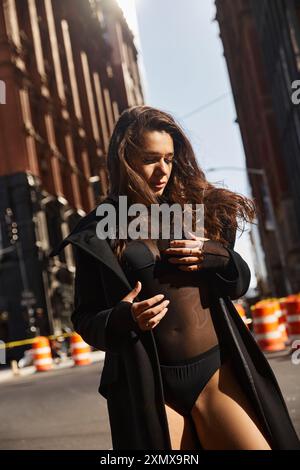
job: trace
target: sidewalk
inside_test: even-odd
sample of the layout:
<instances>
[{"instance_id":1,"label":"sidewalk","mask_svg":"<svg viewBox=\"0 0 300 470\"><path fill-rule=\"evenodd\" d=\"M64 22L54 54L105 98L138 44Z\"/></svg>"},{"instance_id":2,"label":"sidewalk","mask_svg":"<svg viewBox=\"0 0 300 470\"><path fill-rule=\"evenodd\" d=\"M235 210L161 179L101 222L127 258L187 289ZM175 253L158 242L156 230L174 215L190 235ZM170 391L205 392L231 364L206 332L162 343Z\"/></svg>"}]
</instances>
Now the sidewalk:
<instances>
[{"instance_id":1,"label":"sidewalk","mask_svg":"<svg viewBox=\"0 0 300 470\"><path fill-rule=\"evenodd\" d=\"M36 373L36 368L32 365L33 366L28 366L17 370L18 373L14 373L14 372L10 367L9 369L0 371L0 383L10 380L15 379ZM58 363L53 362L53 367L50 371L67 368L74 367L74 362L72 358L68 358ZM92 351L91 354L91 363L99 362L103 361L105 357L105 353L102 351ZM44 372L38 374L47 374L48 371Z\"/></svg>"},{"instance_id":2,"label":"sidewalk","mask_svg":"<svg viewBox=\"0 0 300 470\"><path fill-rule=\"evenodd\" d=\"M36 373L36 368L32 365L17 370L18 373L14 373L14 371L10 368L0 371L0 383L3 382ZM280 357L286 357L290 356L292 352L291 348L287 348L287 349L279 351L273 352L264 352L265 357L269 360L274 359ZM53 362L53 368L50 370L55 370L60 369L69 368L74 366L74 362L72 358L68 358L58 363ZM105 355L104 351L92 351L91 354L91 361L92 363L104 361ZM47 372L41 372L44 374L48 373Z\"/></svg>"}]
</instances>

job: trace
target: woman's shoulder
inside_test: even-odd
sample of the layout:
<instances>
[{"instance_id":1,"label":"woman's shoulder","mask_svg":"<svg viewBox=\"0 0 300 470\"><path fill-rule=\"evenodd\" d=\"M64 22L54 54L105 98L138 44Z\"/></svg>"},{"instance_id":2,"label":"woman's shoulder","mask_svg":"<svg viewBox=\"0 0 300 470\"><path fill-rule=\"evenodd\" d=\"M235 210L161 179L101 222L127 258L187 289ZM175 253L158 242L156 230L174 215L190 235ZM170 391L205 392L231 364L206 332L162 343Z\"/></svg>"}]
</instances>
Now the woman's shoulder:
<instances>
[{"instance_id":1,"label":"woman's shoulder","mask_svg":"<svg viewBox=\"0 0 300 470\"><path fill-rule=\"evenodd\" d=\"M53 248L49 255L51 257L58 255L61 250L64 249L67 244L71 241L72 237L76 237L77 235L81 235L85 233L92 232L96 232L96 226L99 221L99 217L97 214L97 210L99 206L105 203L114 202L113 198L107 197L102 201L88 213L80 219L77 223L65 238L61 241L59 245Z\"/></svg>"}]
</instances>

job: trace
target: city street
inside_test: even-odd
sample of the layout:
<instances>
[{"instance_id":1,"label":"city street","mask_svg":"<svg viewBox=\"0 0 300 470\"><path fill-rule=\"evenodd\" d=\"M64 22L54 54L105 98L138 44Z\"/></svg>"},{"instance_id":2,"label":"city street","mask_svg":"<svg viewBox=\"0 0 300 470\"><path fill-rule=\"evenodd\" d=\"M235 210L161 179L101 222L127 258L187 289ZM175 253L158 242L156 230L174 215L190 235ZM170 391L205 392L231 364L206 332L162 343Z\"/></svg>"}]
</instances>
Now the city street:
<instances>
[{"instance_id":1,"label":"city street","mask_svg":"<svg viewBox=\"0 0 300 470\"><path fill-rule=\"evenodd\" d=\"M191 447L191 429L170 413L164 423L164 395L149 365L157 354L171 380L173 360L179 357L194 370L197 365L185 360L207 350L218 341L228 349L241 389L229 381L232 374L220 373L219 388L213 386L216 374L198 403L197 397L209 379L218 348L200 357L209 375L204 384L193 384L189 367L187 385L179 388L178 403L167 397L168 382L164 384L166 402L199 418L194 427L206 448L261 448L261 437L243 411L261 421L262 433L273 448L282 449L299 446L275 379L265 368L266 361L246 334L246 326L272 366L293 422L300 439L300 348L295 355L284 347L298 348L300 339L300 0L0 0L0 450L94 450L95 455L113 449L106 399L98 393L105 351L112 352L107 361L109 409L114 424L113 442L119 449ZM166 314L169 320L163 321L158 337L149 335ZM125 365L119 364L113 352L125 344L119 356Z\"/></svg>"},{"instance_id":2,"label":"city street","mask_svg":"<svg viewBox=\"0 0 300 470\"><path fill-rule=\"evenodd\" d=\"M97 391L102 363L96 363L89 366L57 370L14 379L0 384L1 421L0 428L0 449L69 449L73 450L98 449L111 449L111 444L105 399Z\"/></svg>"},{"instance_id":3,"label":"city street","mask_svg":"<svg viewBox=\"0 0 300 470\"><path fill-rule=\"evenodd\" d=\"M289 410L289 412L299 437L300 435L300 364L296 365L292 363L291 356L286 353L273 353L268 355L269 361L278 381L282 392Z\"/></svg>"},{"instance_id":4,"label":"city street","mask_svg":"<svg viewBox=\"0 0 300 470\"><path fill-rule=\"evenodd\" d=\"M105 400L97 391L102 363L96 363L89 366L59 370L13 379L0 384L1 421L0 428L0 449L62 449L79 450L90 449L103 450L112 448L109 430L108 418ZM298 434L300 434L300 384L299 377L300 365L292 365L291 357L284 354L274 354L269 361L278 379Z\"/></svg>"}]
</instances>

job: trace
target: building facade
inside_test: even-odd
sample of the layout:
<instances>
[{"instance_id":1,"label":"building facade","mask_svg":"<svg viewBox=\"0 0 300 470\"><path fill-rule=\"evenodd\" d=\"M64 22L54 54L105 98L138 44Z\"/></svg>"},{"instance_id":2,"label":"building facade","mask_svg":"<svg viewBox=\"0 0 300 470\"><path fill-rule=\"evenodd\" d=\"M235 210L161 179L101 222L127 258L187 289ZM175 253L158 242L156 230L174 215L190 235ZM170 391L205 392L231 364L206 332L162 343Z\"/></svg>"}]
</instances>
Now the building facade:
<instances>
[{"instance_id":1,"label":"building facade","mask_svg":"<svg viewBox=\"0 0 300 470\"><path fill-rule=\"evenodd\" d=\"M0 216L1 226L0 249L0 333L5 341L23 338L37 333L46 334L70 327L74 262L72 248L52 259L47 258L51 250L63 239L80 219L105 197L108 187L106 158L110 135L120 112L129 106L143 104L143 95L137 63L137 52L132 35L121 11L114 0L1 0L0 5L0 80L5 84L6 104L0 104Z\"/></svg>"},{"instance_id":2,"label":"building facade","mask_svg":"<svg viewBox=\"0 0 300 470\"><path fill-rule=\"evenodd\" d=\"M300 165L299 150L299 108L291 101L292 81L299 78L298 64L299 60L298 48L300 28L297 1L234 0L216 0L217 14L216 18L219 25L237 113L237 121L240 127L245 152L249 178L257 208L260 235L265 255L269 284L269 294L280 296L300 290L300 241L299 192Z\"/></svg>"}]
</instances>

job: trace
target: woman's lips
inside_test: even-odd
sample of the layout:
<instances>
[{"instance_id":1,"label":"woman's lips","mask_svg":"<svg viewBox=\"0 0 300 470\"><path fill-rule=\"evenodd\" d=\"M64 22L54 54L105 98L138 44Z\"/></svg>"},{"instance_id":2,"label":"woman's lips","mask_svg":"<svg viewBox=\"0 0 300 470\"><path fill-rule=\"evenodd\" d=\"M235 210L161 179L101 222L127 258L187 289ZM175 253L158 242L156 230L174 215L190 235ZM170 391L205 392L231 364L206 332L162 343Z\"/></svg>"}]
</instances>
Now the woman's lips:
<instances>
[{"instance_id":1,"label":"woman's lips","mask_svg":"<svg viewBox=\"0 0 300 470\"><path fill-rule=\"evenodd\" d=\"M153 187L158 188L162 187L167 183L165 182L161 182L163 183L159 183L153 184Z\"/></svg>"}]
</instances>

